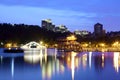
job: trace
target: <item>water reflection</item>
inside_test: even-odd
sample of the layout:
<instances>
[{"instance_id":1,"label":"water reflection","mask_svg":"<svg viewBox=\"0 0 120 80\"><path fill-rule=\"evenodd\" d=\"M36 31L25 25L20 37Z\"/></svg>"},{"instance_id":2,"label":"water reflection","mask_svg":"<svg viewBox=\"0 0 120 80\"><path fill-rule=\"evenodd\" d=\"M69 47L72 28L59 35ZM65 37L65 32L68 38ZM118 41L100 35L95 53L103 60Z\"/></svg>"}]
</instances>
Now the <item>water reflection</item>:
<instances>
[{"instance_id":1,"label":"water reflection","mask_svg":"<svg viewBox=\"0 0 120 80\"><path fill-rule=\"evenodd\" d=\"M3 57L4 56L0 56L0 59L2 65Z\"/></svg>"},{"instance_id":2,"label":"water reflection","mask_svg":"<svg viewBox=\"0 0 120 80\"><path fill-rule=\"evenodd\" d=\"M14 58L12 58L11 63L11 72L13 78L14 76Z\"/></svg>"},{"instance_id":3,"label":"water reflection","mask_svg":"<svg viewBox=\"0 0 120 80\"><path fill-rule=\"evenodd\" d=\"M102 53L102 67L104 67L104 53Z\"/></svg>"},{"instance_id":4,"label":"water reflection","mask_svg":"<svg viewBox=\"0 0 120 80\"><path fill-rule=\"evenodd\" d=\"M108 76L112 74L115 79L116 80L120 79L119 75L120 75L119 71L120 65L120 52L84 52L80 53L72 52L67 52L57 53L57 50L53 49L55 50L48 50L30 51L25 51L24 56L22 57L8 57L0 56L0 63L1 61L0 68L0 75L5 74L6 74L9 79L13 80L18 80L18 76L20 79L21 80L28 80L26 79L33 80L67 80L65 79L72 80L90 80L88 79L95 80L111 80L113 79L112 76ZM0 78L0 80L9 80L4 77ZM104 79L104 75L105 77L107 79ZM117 74L114 73L117 72ZM86 76L87 74L87 78Z\"/></svg>"},{"instance_id":5,"label":"water reflection","mask_svg":"<svg viewBox=\"0 0 120 80\"><path fill-rule=\"evenodd\" d=\"M83 54L82 59L82 63L84 70L86 68L87 64L87 54L85 54L87 53Z\"/></svg>"},{"instance_id":6,"label":"water reflection","mask_svg":"<svg viewBox=\"0 0 120 80\"><path fill-rule=\"evenodd\" d=\"M70 68L71 71L71 76L72 80L74 80L75 70L76 69L79 67L79 57L76 55L79 53L73 52L67 52L63 54L66 56L59 56L58 58L59 60L64 66L65 68L67 66L69 70ZM64 63L65 64L67 65L65 67Z\"/></svg>"},{"instance_id":7,"label":"water reflection","mask_svg":"<svg viewBox=\"0 0 120 80\"><path fill-rule=\"evenodd\" d=\"M105 60L106 60L105 58L111 55L111 54L106 53L102 52L104 53L99 52L95 54L96 53L91 52L87 53L82 53L84 54L80 53L83 55L77 56L78 53L72 52L68 52L64 53L64 57L63 55L59 56L56 59L57 53L56 51L51 53L55 55L53 56L54 55L50 56L49 56L47 52L43 53L42 51L38 52L29 52L29 55L27 51L24 56L25 61L27 61L31 63L36 63L40 62L40 65L42 69L42 78L43 80L50 79L51 79L52 75L55 75L57 73L64 73L65 69L65 67L69 67L67 68L71 70L71 76L72 80L74 80L75 74L75 70L79 68L84 67L82 68L86 69L88 65L89 68L90 70L94 63L95 70L99 72L100 72L104 69L105 65ZM119 66L120 61L119 56L119 52L114 52L113 54L112 52L113 56L113 61L114 61L113 65L116 71L116 72L120 72L119 71L120 64ZM81 67L80 66L81 63ZM49 52L50 54L50 51ZM65 64L67 65L64 65Z\"/></svg>"},{"instance_id":8,"label":"water reflection","mask_svg":"<svg viewBox=\"0 0 120 80\"><path fill-rule=\"evenodd\" d=\"M119 52L114 52L113 63L114 61L114 67L117 73L118 72L119 72L120 63L120 59Z\"/></svg>"},{"instance_id":9,"label":"water reflection","mask_svg":"<svg viewBox=\"0 0 120 80\"><path fill-rule=\"evenodd\" d=\"M95 58L94 62L95 68L97 72L101 72L103 70L104 66L103 63L104 65L104 57L103 53L100 54L99 52L99 54L94 56L94 60Z\"/></svg>"},{"instance_id":10,"label":"water reflection","mask_svg":"<svg viewBox=\"0 0 120 80\"><path fill-rule=\"evenodd\" d=\"M74 80L75 67L76 68L80 67L79 66L79 59L76 55L79 53L72 52L64 53L67 54L63 57L64 56L58 56L56 59L57 51L55 50L51 52L50 51L48 52L44 52L41 50L39 51L25 51L24 56L25 63L26 62L31 64L35 64L40 63L40 64L42 71L42 79L44 80L48 80L48 79L50 80L52 75L56 75L54 74L59 73L57 74L62 73L60 74L64 73L64 70L66 66L63 65L66 64L67 64L68 68L71 70L72 80ZM87 59L86 56L85 59ZM65 64L64 62L65 60Z\"/></svg>"},{"instance_id":11,"label":"water reflection","mask_svg":"<svg viewBox=\"0 0 120 80\"><path fill-rule=\"evenodd\" d=\"M91 69L92 57L92 52L89 52L89 66Z\"/></svg>"},{"instance_id":12,"label":"water reflection","mask_svg":"<svg viewBox=\"0 0 120 80\"><path fill-rule=\"evenodd\" d=\"M42 52L41 54L39 51L33 51L35 52L29 51L25 51L24 56L25 63L26 62L34 64L38 63L41 59L42 58L43 58Z\"/></svg>"},{"instance_id":13,"label":"water reflection","mask_svg":"<svg viewBox=\"0 0 120 80\"><path fill-rule=\"evenodd\" d=\"M64 72L64 68L61 68L64 66L60 64L59 60L55 60L55 59L48 58L48 59L47 63L42 65L42 79L45 80L50 80L52 76L56 74L56 73L60 73L61 72L59 71Z\"/></svg>"},{"instance_id":14,"label":"water reflection","mask_svg":"<svg viewBox=\"0 0 120 80\"><path fill-rule=\"evenodd\" d=\"M72 76L72 80L74 80L75 66L76 68L75 64L75 57L77 53L73 52L71 52L71 56L72 60L71 58L71 64ZM76 63L77 64L78 64L78 60Z\"/></svg>"},{"instance_id":15,"label":"water reflection","mask_svg":"<svg viewBox=\"0 0 120 80\"><path fill-rule=\"evenodd\" d=\"M64 71L64 68L62 64L61 66L59 60L56 59L57 52L56 49L55 49L51 51L50 52L48 48L48 52L47 50L33 51L25 51L24 55L24 59L27 63L36 64L40 64L40 66L42 70L42 78L43 80L50 79L53 74L54 76L56 71L57 72L59 73L59 71Z\"/></svg>"},{"instance_id":16,"label":"water reflection","mask_svg":"<svg viewBox=\"0 0 120 80\"><path fill-rule=\"evenodd\" d=\"M64 53L64 55L57 56L57 52L56 50L52 51L48 51L50 50L46 51L39 51L25 52L24 56L24 60L29 63L36 64L38 64L39 62L41 69L42 75L42 79L45 80L50 80L54 74L55 75L57 74L55 73L61 74L65 72L65 67L67 67L71 72L71 79L74 80L75 76L76 69L81 69L83 66L83 69L87 69L88 66L90 70L91 69L93 65L94 66L96 71L99 72L103 71L105 66L106 57L110 56L111 54L98 52L96 54L92 52L84 53L80 53L82 55L78 56L79 53L74 52L68 52ZM119 64L120 62L119 57L119 53L117 52L113 53L112 52L113 56L113 59L114 63L113 64L116 71L117 72L119 72L119 66L120 68Z\"/></svg>"}]
</instances>

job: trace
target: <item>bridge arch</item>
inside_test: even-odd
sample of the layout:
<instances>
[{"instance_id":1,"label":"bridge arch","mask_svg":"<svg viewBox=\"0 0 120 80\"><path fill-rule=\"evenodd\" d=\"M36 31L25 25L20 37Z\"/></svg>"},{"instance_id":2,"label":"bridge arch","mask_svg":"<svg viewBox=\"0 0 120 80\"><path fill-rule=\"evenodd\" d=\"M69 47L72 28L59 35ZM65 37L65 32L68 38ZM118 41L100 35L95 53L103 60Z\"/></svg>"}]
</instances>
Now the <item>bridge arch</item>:
<instances>
[{"instance_id":1,"label":"bridge arch","mask_svg":"<svg viewBox=\"0 0 120 80\"><path fill-rule=\"evenodd\" d=\"M41 44L38 43L34 41L32 41L20 47L23 49L46 49L46 47Z\"/></svg>"}]
</instances>

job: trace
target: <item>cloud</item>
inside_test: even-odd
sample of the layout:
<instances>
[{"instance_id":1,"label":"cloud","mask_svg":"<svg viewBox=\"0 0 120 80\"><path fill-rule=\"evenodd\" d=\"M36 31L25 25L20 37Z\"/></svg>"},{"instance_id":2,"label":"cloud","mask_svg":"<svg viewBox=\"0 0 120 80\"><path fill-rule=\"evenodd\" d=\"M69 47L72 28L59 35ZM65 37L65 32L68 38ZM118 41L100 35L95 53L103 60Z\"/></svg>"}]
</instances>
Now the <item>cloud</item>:
<instances>
[{"instance_id":1,"label":"cloud","mask_svg":"<svg viewBox=\"0 0 120 80\"><path fill-rule=\"evenodd\" d=\"M77 28L90 30L92 29L93 31L93 25L97 22L103 23L103 25L105 24L105 29L110 27L106 27L106 26L110 26L110 25L114 26L118 26L120 25L118 20L120 12L119 4L120 2L119 0L82 0L45 0L1 0L0 3L0 15L1 21L15 23L21 23L32 24L36 24L40 25L41 24L40 22L42 19L51 18L55 24L64 24L68 26L71 30L75 30ZM113 19L111 23L110 22L108 19Z\"/></svg>"},{"instance_id":2,"label":"cloud","mask_svg":"<svg viewBox=\"0 0 120 80\"><path fill-rule=\"evenodd\" d=\"M0 16L1 17L4 19L10 18L7 20L14 22L21 22L19 23L23 22L37 24L39 24L41 19L44 19L49 18L53 19L53 22L57 24L67 24L65 25L71 24L71 25L75 24L80 25L78 24L82 22L80 22L81 20L84 24L84 21L89 22L91 21L86 19L89 18L95 17L98 16L94 13L90 13L80 12L69 10L59 10L47 8L42 8L32 7L16 6L0 6L1 11Z\"/></svg>"},{"instance_id":3,"label":"cloud","mask_svg":"<svg viewBox=\"0 0 120 80\"><path fill-rule=\"evenodd\" d=\"M18 6L24 6L39 7L49 8L56 9L69 10L80 11L89 12L93 12L97 13L96 12L102 13L106 12L104 13L116 12L120 12L119 4L120 2L119 0L89 0L91 1L87 0L58 0L60 1L56 0L1 0L0 3L0 4L5 5L14 6L18 5L16 6L20 5Z\"/></svg>"}]
</instances>

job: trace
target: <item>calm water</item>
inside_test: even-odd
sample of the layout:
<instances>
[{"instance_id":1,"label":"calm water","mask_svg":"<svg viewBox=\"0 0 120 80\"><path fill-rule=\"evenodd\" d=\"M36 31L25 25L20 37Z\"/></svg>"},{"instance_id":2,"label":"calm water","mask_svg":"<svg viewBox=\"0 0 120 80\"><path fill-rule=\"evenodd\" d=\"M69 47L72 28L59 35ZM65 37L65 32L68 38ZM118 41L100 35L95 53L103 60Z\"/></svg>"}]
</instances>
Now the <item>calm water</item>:
<instances>
[{"instance_id":1,"label":"calm water","mask_svg":"<svg viewBox=\"0 0 120 80\"><path fill-rule=\"evenodd\" d=\"M47 52L37 51L25 51L25 53L13 54L5 53L1 52L0 55L0 80L120 80L120 74L119 70L120 64L120 53L118 52L107 52L103 53L99 52L83 52L79 53L71 52L66 53L62 52L63 53L57 53L56 50L49 49Z\"/></svg>"}]
</instances>

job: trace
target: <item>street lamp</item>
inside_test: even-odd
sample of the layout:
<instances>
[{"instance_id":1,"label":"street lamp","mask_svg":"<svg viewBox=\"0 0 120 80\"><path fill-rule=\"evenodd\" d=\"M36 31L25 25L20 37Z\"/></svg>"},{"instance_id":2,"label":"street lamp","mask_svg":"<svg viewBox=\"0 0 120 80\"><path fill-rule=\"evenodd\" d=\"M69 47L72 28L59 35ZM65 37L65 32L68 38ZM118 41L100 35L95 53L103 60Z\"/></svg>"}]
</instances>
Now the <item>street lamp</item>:
<instances>
[{"instance_id":1,"label":"street lamp","mask_svg":"<svg viewBox=\"0 0 120 80\"><path fill-rule=\"evenodd\" d=\"M40 41L41 46L43 43L43 41Z\"/></svg>"},{"instance_id":2,"label":"street lamp","mask_svg":"<svg viewBox=\"0 0 120 80\"><path fill-rule=\"evenodd\" d=\"M103 47L106 45L103 43L99 44Z\"/></svg>"}]
</instances>

